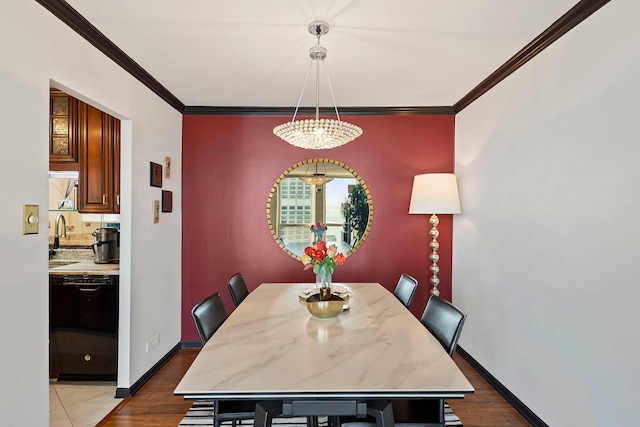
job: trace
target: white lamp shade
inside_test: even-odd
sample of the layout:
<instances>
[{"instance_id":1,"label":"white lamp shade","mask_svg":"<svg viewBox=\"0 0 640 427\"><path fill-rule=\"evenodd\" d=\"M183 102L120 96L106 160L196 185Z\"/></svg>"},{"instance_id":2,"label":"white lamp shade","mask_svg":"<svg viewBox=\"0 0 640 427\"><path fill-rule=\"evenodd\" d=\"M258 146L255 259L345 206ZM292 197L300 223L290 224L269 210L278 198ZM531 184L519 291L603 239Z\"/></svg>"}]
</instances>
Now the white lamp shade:
<instances>
[{"instance_id":1,"label":"white lamp shade","mask_svg":"<svg viewBox=\"0 0 640 427\"><path fill-rule=\"evenodd\" d=\"M409 214L456 214L461 213L457 182L454 174L444 173L431 173L427 174L415 175L413 183L412 192L409 210Z\"/></svg>"}]
</instances>

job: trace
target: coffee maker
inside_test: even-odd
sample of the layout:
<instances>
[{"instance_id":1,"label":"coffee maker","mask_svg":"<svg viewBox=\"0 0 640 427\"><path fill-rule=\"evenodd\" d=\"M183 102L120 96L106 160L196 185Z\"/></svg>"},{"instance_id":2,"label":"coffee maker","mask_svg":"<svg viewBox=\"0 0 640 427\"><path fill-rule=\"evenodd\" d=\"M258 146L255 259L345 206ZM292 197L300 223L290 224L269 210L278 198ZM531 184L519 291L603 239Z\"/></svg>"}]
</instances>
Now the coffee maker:
<instances>
[{"instance_id":1,"label":"coffee maker","mask_svg":"<svg viewBox=\"0 0 640 427\"><path fill-rule=\"evenodd\" d=\"M104 227L95 230L92 234L94 236L95 240L92 246L95 255L94 262L98 264L113 263L119 263L119 256L120 234L119 229L108 227Z\"/></svg>"}]
</instances>

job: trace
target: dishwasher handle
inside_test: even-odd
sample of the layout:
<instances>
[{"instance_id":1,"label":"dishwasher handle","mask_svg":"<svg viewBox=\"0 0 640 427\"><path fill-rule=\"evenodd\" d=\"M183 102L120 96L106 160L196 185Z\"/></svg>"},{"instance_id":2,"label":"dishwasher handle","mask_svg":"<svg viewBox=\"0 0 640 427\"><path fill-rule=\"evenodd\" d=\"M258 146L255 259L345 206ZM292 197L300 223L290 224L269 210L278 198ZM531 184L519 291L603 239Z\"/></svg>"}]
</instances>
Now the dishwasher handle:
<instances>
[{"instance_id":1,"label":"dishwasher handle","mask_svg":"<svg viewBox=\"0 0 640 427\"><path fill-rule=\"evenodd\" d=\"M86 284L76 284L76 287L79 291L84 292L95 292L100 290L100 287L103 285L96 285L90 286L92 285L87 286Z\"/></svg>"},{"instance_id":2,"label":"dishwasher handle","mask_svg":"<svg viewBox=\"0 0 640 427\"><path fill-rule=\"evenodd\" d=\"M94 292L99 290L101 286L106 285L111 285L113 282L108 278L101 277L97 278L77 277L69 276L65 276L62 282L63 286L76 286L77 289L81 291Z\"/></svg>"}]
</instances>

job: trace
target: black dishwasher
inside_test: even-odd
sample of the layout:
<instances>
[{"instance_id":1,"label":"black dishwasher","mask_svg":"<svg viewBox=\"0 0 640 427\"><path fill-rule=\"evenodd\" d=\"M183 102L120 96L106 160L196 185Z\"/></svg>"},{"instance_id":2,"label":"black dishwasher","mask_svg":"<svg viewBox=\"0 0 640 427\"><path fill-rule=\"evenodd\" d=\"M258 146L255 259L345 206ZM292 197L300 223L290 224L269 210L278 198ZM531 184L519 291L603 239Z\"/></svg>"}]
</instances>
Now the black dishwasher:
<instances>
[{"instance_id":1,"label":"black dishwasher","mask_svg":"<svg viewBox=\"0 0 640 427\"><path fill-rule=\"evenodd\" d=\"M50 376L57 376L58 380L115 380L117 376L118 330L118 276L84 275L74 275L64 276L50 275Z\"/></svg>"}]
</instances>

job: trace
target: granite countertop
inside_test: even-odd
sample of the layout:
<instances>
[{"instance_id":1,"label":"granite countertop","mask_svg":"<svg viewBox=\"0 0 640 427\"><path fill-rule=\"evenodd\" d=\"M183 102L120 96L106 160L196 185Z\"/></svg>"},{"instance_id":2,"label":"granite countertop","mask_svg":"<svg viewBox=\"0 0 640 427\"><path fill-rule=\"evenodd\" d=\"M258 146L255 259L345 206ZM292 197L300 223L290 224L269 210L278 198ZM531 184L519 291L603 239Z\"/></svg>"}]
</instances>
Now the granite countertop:
<instances>
[{"instance_id":1,"label":"granite countertop","mask_svg":"<svg viewBox=\"0 0 640 427\"><path fill-rule=\"evenodd\" d=\"M84 261L80 262L76 262L68 264L49 268L49 274L52 275L119 275L119 264L97 264L91 261Z\"/></svg>"},{"instance_id":2,"label":"granite countertop","mask_svg":"<svg viewBox=\"0 0 640 427\"><path fill-rule=\"evenodd\" d=\"M94 261L94 254L92 248L72 248L62 247L54 250L55 255L49 259L49 275L119 275L119 264L115 263L105 264L96 264Z\"/></svg>"}]
</instances>

